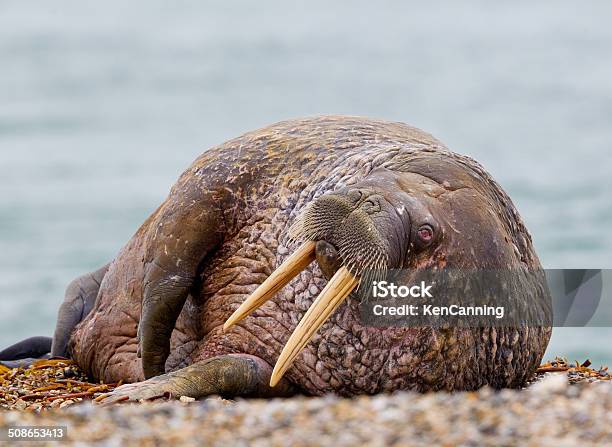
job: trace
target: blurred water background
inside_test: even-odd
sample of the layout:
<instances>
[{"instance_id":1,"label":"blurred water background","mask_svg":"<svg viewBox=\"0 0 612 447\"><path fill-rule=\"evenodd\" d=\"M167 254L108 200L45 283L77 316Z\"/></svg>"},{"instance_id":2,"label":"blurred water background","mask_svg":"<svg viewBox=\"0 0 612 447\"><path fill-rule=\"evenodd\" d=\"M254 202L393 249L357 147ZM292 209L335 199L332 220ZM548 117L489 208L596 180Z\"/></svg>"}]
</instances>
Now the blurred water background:
<instances>
[{"instance_id":1,"label":"blurred water background","mask_svg":"<svg viewBox=\"0 0 612 447\"><path fill-rule=\"evenodd\" d=\"M242 133L283 119L316 114L353 114L404 121L433 133L453 150L475 156L512 196L532 233L543 265L549 268L612 268L612 125L612 26L612 3L604 0L585 3L565 0L545 1L380 2L334 1L283 2L119 1L93 2L59 1L0 1L0 347L34 334L52 334L57 309L70 280L109 261L160 202L181 172L206 148ZM612 364L612 330L606 329L557 329L548 353Z\"/></svg>"}]
</instances>

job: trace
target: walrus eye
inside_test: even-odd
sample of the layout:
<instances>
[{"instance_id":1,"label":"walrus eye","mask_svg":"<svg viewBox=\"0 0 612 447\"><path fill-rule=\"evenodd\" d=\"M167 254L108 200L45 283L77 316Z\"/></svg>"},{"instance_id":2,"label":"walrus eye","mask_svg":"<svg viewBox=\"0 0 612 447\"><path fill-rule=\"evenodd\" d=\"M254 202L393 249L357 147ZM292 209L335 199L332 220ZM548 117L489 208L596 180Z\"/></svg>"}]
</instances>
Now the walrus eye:
<instances>
[{"instance_id":1,"label":"walrus eye","mask_svg":"<svg viewBox=\"0 0 612 447\"><path fill-rule=\"evenodd\" d=\"M432 240L434 235L433 228L428 224L427 224L420 226L417 232L417 233L420 243L424 246L428 245Z\"/></svg>"}]
</instances>

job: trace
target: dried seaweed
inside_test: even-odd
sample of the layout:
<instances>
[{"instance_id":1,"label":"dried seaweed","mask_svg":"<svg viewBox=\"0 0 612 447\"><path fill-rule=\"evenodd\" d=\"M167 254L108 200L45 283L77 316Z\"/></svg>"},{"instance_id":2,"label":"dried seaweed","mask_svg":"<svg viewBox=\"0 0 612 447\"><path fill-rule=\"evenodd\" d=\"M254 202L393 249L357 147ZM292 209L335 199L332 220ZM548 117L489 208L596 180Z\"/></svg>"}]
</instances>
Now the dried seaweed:
<instances>
[{"instance_id":1,"label":"dried seaweed","mask_svg":"<svg viewBox=\"0 0 612 447\"><path fill-rule=\"evenodd\" d=\"M612 380L612 377L608 371L608 367L601 367L598 369L594 369L589 366L593 365L589 359L585 360L581 365L577 360L573 366L568 362L566 358L556 357L553 361L542 364L536 371L536 375L542 375L553 372L566 372L570 384L585 382L591 382L608 381Z\"/></svg>"},{"instance_id":2,"label":"dried seaweed","mask_svg":"<svg viewBox=\"0 0 612 447\"><path fill-rule=\"evenodd\" d=\"M58 407L63 408L86 399L92 400L101 395L112 391L121 384L113 384L91 383L85 374L70 360L64 359L37 360L29 368L20 368L10 369L0 365L0 408L30 411L40 411L45 409Z\"/></svg>"},{"instance_id":3,"label":"dried seaweed","mask_svg":"<svg viewBox=\"0 0 612 447\"><path fill-rule=\"evenodd\" d=\"M70 360L66 359L39 360L28 368L19 368L11 369L0 365L0 408L39 412L51 408L62 408L86 400L98 400L122 384L120 383L107 384L90 382L86 375ZM564 358L557 358L543 364L536 371L537 379L541 378L550 373L565 373L570 384L588 382L611 381L612 377L607 367L592 369L589 359L582 363L571 364Z\"/></svg>"}]
</instances>

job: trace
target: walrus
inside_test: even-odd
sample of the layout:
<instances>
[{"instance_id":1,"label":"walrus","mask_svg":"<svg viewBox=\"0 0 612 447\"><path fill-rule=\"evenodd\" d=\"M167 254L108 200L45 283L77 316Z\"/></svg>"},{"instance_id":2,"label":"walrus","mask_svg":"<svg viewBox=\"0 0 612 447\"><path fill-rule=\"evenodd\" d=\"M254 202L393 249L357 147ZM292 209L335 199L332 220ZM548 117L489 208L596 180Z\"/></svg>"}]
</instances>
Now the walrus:
<instances>
[{"instance_id":1,"label":"walrus","mask_svg":"<svg viewBox=\"0 0 612 447\"><path fill-rule=\"evenodd\" d=\"M69 356L94 380L131 382L116 389L103 402L149 399L165 395L199 397L210 395L261 397L333 393L346 396L406 390L473 390L486 385L498 388L523 386L533 375L550 339L551 327L370 327L361 323L356 288L365 269L505 269L542 270L529 233L508 196L476 160L450 151L431 135L403 123L344 116L325 116L285 121L249 133L207 150L182 174L165 199L109 264L77 279L68 287L51 345L51 356ZM550 310L540 304L549 292L539 275L511 297L543 314ZM23 347L11 351L34 352L38 349ZM37 346L47 346L37 338Z\"/></svg>"}]
</instances>

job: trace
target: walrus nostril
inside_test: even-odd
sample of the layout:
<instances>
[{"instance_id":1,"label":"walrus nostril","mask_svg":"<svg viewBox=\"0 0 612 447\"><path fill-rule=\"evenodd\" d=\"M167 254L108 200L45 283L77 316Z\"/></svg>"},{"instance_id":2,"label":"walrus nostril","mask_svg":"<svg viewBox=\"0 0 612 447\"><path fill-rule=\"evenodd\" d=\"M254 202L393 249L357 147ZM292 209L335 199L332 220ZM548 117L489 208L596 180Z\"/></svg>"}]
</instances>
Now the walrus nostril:
<instances>
[{"instance_id":1,"label":"walrus nostril","mask_svg":"<svg viewBox=\"0 0 612 447\"><path fill-rule=\"evenodd\" d=\"M381 211L382 207L380 202L381 198L378 196L370 196L358 206L359 208L369 214L377 213Z\"/></svg>"}]
</instances>

